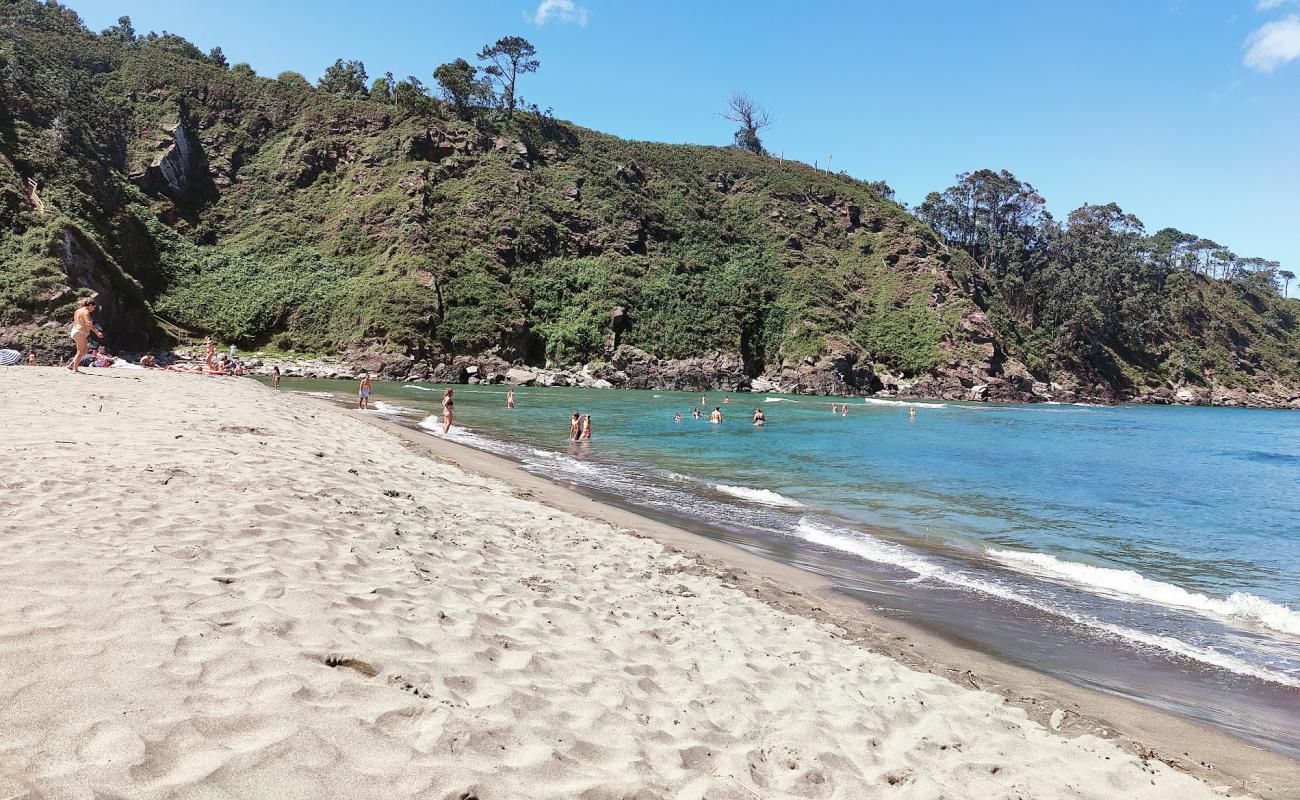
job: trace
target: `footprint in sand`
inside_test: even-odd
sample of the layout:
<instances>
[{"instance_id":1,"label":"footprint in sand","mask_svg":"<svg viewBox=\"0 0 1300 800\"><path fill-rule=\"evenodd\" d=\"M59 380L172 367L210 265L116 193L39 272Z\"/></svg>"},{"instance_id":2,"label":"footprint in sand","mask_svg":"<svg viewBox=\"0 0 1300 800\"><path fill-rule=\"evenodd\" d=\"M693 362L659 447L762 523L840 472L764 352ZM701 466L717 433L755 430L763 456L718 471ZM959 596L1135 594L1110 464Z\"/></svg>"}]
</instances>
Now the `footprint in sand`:
<instances>
[{"instance_id":1,"label":"footprint in sand","mask_svg":"<svg viewBox=\"0 0 1300 800\"><path fill-rule=\"evenodd\" d=\"M113 722L102 722L92 725L77 748L78 758L85 763L103 765L113 763L137 764L143 759L146 748L144 740L131 729Z\"/></svg>"}]
</instances>

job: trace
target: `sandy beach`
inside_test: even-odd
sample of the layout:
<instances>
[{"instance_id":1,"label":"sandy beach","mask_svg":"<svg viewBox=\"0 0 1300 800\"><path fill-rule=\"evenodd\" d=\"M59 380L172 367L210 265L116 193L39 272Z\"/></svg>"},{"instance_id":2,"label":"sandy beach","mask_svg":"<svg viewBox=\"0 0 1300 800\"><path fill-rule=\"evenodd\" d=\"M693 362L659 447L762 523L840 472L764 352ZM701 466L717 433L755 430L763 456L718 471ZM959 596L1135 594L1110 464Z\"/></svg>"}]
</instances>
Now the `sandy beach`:
<instances>
[{"instance_id":1,"label":"sandy beach","mask_svg":"<svg viewBox=\"0 0 1300 800\"><path fill-rule=\"evenodd\" d=\"M1127 798L1296 797L1297 764L1200 727L995 665L974 655L948 670L938 664L944 645L863 615L784 569L558 489L466 448L250 381L133 370L0 369L0 439L4 441L0 532L0 798L586 798Z\"/></svg>"}]
</instances>

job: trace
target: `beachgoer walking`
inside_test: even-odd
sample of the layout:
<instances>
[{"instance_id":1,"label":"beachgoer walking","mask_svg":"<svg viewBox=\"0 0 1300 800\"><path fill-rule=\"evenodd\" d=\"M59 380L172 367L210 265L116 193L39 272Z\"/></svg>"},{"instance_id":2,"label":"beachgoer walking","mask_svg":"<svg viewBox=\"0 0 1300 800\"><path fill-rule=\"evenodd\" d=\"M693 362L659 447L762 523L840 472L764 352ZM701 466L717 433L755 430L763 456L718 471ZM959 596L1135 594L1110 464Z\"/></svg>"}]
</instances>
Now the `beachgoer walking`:
<instances>
[{"instance_id":1,"label":"beachgoer walking","mask_svg":"<svg viewBox=\"0 0 1300 800\"><path fill-rule=\"evenodd\" d=\"M371 392L371 380L368 372L363 372L359 386L359 403L358 408L362 410L368 410L369 406L369 399Z\"/></svg>"},{"instance_id":2,"label":"beachgoer walking","mask_svg":"<svg viewBox=\"0 0 1300 800\"><path fill-rule=\"evenodd\" d=\"M443 433L448 433L453 421L453 411L454 405L453 396L454 392L450 387L444 391L442 402L444 420Z\"/></svg>"},{"instance_id":3,"label":"beachgoer walking","mask_svg":"<svg viewBox=\"0 0 1300 800\"><path fill-rule=\"evenodd\" d=\"M89 334L93 331L101 340L104 335L101 329L93 322L91 315L98 305L91 299L83 298L74 312L73 324L70 331L70 335L76 345L76 353L68 367L72 372L77 373L88 348Z\"/></svg>"},{"instance_id":4,"label":"beachgoer walking","mask_svg":"<svg viewBox=\"0 0 1300 800\"><path fill-rule=\"evenodd\" d=\"M579 413L576 411L572 414L569 437L570 441L577 441L581 431L581 422Z\"/></svg>"},{"instance_id":5,"label":"beachgoer walking","mask_svg":"<svg viewBox=\"0 0 1300 800\"><path fill-rule=\"evenodd\" d=\"M507 409L511 409L515 408L515 398L514 389L510 388L507 393L506 402Z\"/></svg>"},{"instance_id":6,"label":"beachgoer walking","mask_svg":"<svg viewBox=\"0 0 1300 800\"><path fill-rule=\"evenodd\" d=\"M581 430L581 438L587 440L591 440L591 416L589 413L584 415L583 414Z\"/></svg>"},{"instance_id":7,"label":"beachgoer walking","mask_svg":"<svg viewBox=\"0 0 1300 800\"><path fill-rule=\"evenodd\" d=\"M273 366L273 388L278 389L280 388L281 376L280 370L278 366Z\"/></svg>"},{"instance_id":8,"label":"beachgoer walking","mask_svg":"<svg viewBox=\"0 0 1300 800\"><path fill-rule=\"evenodd\" d=\"M710 416L710 421L715 424L722 422L722 413L720 407L716 407L713 411Z\"/></svg>"}]
</instances>

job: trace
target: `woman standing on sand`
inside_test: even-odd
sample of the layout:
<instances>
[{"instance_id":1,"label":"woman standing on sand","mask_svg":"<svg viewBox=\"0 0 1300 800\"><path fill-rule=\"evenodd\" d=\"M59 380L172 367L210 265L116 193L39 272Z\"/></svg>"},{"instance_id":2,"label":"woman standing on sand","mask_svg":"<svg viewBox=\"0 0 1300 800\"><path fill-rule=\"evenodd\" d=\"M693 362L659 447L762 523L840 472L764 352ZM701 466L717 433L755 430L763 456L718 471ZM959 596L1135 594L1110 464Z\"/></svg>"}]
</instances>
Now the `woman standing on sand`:
<instances>
[{"instance_id":1,"label":"woman standing on sand","mask_svg":"<svg viewBox=\"0 0 1300 800\"><path fill-rule=\"evenodd\" d=\"M442 400L443 414L444 418L443 433L448 433L453 421L453 409L454 405L453 398L453 390L449 388L444 391Z\"/></svg>"},{"instance_id":2,"label":"woman standing on sand","mask_svg":"<svg viewBox=\"0 0 1300 800\"><path fill-rule=\"evenodd\" d=\"M70 335L76 345L76 353L68 367L73 373L79 373L79 366L87 351L89 334L92 330L101 340L104 336L102 330L91 320L91 315L96 308L96 304L91 298L83 298L74 312L74 317Z\"/></svg>"}]
</instances>

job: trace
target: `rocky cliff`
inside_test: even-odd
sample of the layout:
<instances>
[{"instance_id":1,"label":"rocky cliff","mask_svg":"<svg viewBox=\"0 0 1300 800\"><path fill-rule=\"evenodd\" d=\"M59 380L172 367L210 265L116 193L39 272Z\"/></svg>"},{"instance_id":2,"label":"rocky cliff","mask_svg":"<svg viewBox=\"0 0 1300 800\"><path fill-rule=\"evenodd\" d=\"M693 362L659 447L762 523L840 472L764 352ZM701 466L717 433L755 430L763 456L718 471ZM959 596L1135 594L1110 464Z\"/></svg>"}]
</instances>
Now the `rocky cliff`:
<instances>
[{"instance_id":1,"label":"rocky cliff","mask_svg":"<svg viewBox=\"0 0 1300 800\"><path fill-rule=\"evenodd\" d=\"M298 357L326 356L397 379L596 383L633 388L776 389L809 393L1012 400L1298 402L1295 334L1265 301L1234 345L1242 357L1208 379L1137 359L1099 370L1091 356L1033 354L989 318L987 275L871 184L735 149L625 141L535 114L465 123L434 102L418 112L375 100L328 95L292 73L271 80L220 66L164 39L130 42L91 33L65 8L21 0L3 5L6 27L23 46L5 52L0 103L0 344L54 353L68 347L61 329L78 294L100 296L110 345L122 350L162 347L204 335ZM1252 365L1249 354L1264 339L1279 357ZM26 182L39 183L43 208L38 210ZM1222 325L1207 305L1204 326Z\"/></svg>"}]
</instances>

